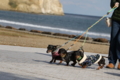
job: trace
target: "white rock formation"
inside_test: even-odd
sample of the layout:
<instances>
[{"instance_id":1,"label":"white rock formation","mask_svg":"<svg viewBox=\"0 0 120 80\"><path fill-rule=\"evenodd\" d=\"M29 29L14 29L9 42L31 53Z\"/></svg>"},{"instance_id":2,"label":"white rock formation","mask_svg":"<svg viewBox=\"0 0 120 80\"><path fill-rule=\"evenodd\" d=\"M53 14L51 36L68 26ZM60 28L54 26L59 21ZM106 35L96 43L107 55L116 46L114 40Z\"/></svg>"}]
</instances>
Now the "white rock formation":
<instances>
[{"instance_id":1,"label":"white rock formation","mask_svg":"<svg viewBox=\"0 0 120 80\"><path fill-rule=\"evenodd\" d=\"M27 12L32 13L45 14L49 14L60 15L64 15L63 9L61 4L59 0L0 0L0 10L11 10L16 11Z\"/></svg>"}]
</instances>

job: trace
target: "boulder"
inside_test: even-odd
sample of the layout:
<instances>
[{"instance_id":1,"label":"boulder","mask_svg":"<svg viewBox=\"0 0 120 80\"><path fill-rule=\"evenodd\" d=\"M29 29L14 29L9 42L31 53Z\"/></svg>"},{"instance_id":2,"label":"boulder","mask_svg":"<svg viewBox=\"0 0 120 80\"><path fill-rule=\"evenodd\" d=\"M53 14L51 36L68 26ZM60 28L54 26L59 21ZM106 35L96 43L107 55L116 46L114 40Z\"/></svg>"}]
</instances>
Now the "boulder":
<instances>
[{"instance_id":1,"label":"boulder","mask_svg":"<svg viewBox=\"0 0 120 80\"><path fill-rule=\"evenodd\" d=\"M106 39L104 38L96 38L92 40L94 41L106 43L110 42Z\"/></svg>"},{"instance_id":2,"label":"boulder","mask_svg":"<svg viewBox=\"0 0 120 80\"><path fill-rule=\"evenodd\" d=\"M69 37L71 35L59 33L55 33L52 35L58 36Z\"/></svg>"},{"instance_id":3,"label":"boulder","mask_svg":"<svg viewBox=\"0 0 120 80\"><path fill-rule=\"evenodd\" d=\"M30 32L39 33L43 32L42 31L34 30L30 30Z\"/></svg>"},{"instance_id":4,"label":"boulder","mask_svg":"<svg viewBox=\"0 0 120 80\"><path fill-rule=\"evenodd\" d=\"M52 35L52 32L47 32L43 31L42 34L45 34Z\"/></svg>"},{"instance_id":5,"label":"boulder","mask_svg":"<svg viewBox=\"0 0 120 80\"><path fill-rule=\"evenodd\" d=\"M6 26L5 28L12 29L17 29L15 28L10 26Z\"/></svg>"},{"instance_id":6,"label":"boulder","mask_svg":"<svg viewBox=\"0 0 120 80\"><path fill-rule=\"evenodd\" d=\"M73 38L77 36L75 35L69 35L69 38Z\"/></svg>"},{"instance_id":7,"label":"boulder","mask_svg":"<svg viewBox=\"0 0 120 80\"><path fill-rule=\"evenodd\" d=\"M25 28L19 28L19 30L27 31L26 30Z\"/></svg>"}]
</instances>

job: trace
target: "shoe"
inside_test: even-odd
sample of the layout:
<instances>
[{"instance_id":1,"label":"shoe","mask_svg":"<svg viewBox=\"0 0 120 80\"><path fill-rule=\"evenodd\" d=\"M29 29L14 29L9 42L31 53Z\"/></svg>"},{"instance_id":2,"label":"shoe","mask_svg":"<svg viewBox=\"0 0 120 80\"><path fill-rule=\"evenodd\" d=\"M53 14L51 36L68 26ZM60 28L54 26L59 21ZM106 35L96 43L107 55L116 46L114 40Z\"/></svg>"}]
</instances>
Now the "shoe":
<instances>
[{"instance_id":1,"label":"shoe","mask_svg":"<svg viewBox=\"0 0 120 80\"><path fill-rule=\"evenodd\" d=\"M106 67L107 68L109 68L112 69L116 67L111 63L109 63Z\"/></svg>"},{"instance_id":2,"label":"shoe","mask_svg":"<svg viewBox=\"0 0 120 80\"><path fill-rule=\"evenodd\" d=\"M117 68L118 68L119 71L120 69L120 61Z\"/></svg>"}]
</instances>

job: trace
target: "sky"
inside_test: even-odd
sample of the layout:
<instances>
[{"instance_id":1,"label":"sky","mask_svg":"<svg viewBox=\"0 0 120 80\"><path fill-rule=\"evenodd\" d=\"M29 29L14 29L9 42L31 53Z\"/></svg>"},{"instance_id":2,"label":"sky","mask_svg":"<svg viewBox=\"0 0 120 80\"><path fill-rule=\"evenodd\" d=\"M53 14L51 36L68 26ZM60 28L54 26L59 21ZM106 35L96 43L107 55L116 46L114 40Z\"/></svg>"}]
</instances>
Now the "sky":
<instances>
[{"instance_id":1,"label":"sky","mask_svg":"<svg viewBox=\"0 0 120 80\"><path fill-rule=\"evenodd\" d=\"M63 7L64 13L80 14L85 15L98 16L102 16L106 14L111 8L110 7L110 0L59 0L61 3ZM111 16L112 12L111 14L108 16Z\"/></svg>"}]
</instances>

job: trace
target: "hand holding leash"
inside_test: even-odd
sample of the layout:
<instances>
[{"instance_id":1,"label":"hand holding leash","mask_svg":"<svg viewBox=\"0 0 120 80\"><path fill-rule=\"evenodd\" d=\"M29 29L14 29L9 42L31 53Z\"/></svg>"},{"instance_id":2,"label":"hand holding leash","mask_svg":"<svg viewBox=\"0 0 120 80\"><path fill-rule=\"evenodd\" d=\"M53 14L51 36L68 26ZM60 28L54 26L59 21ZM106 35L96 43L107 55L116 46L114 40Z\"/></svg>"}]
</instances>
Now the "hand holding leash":
<instances>
[{"instance_id":1,"label":"hand holding leash","mask_svg":"<svg viewBox=\"0 0 120 80\"><path fill-rule=\"evenodd\" d=\"M117 1L114 6L114 7L118 8L116 7L119 7L119 3Z\"/></svg>"}]
</instances>

